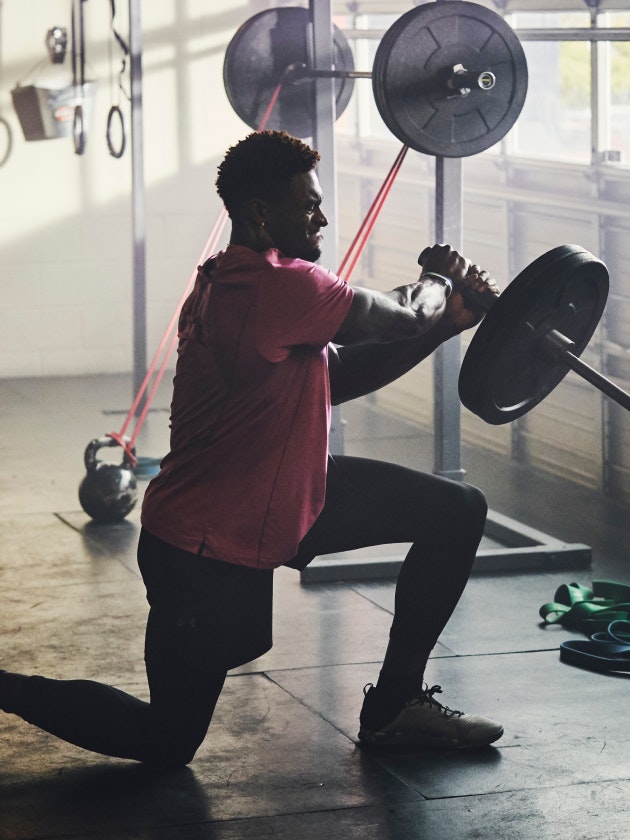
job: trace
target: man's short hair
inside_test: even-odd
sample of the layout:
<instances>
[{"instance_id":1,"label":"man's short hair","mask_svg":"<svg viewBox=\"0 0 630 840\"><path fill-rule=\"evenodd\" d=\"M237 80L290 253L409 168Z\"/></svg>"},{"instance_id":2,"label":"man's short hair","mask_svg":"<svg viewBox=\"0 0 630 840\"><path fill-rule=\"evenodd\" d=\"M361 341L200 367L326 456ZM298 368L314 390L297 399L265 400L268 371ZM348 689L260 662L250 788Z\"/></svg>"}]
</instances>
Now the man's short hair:
<instances>
[{"instance_id":1,"label":"man's short hair","mask_svg":"<svg viewBox=\"0 0 630 840\"><path fill-rule=\"evenodd\" d=\"M229 148L217 171L216 188L230 216L237 215L243 202L253 198L260 198L271 202L279 200L293 176L311 171L320 159L319 153L298 139L283 131L265 131L252 133L235 145Z\"/></svg>"}]
</instances>

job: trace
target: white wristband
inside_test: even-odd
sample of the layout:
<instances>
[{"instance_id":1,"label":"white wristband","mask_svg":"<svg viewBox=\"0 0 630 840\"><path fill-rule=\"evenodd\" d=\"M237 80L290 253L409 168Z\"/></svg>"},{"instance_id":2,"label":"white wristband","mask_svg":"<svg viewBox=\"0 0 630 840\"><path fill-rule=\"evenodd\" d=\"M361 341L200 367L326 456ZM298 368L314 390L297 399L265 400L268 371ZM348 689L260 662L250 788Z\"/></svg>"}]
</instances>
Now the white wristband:
<instances>
[{"instance_id":1,"label":"white wristband","mask_svg":"<svg viewBox=\"0 0 630 840\"><path fill-rule=\"evenodd\" d=\"M438 282L445 287L445 297L448 298L452 292L454 287L453 282L451 279L435 272L428 271L422 273L421 278L428 278L434 280Z\"/></svg>"}]
</instances>

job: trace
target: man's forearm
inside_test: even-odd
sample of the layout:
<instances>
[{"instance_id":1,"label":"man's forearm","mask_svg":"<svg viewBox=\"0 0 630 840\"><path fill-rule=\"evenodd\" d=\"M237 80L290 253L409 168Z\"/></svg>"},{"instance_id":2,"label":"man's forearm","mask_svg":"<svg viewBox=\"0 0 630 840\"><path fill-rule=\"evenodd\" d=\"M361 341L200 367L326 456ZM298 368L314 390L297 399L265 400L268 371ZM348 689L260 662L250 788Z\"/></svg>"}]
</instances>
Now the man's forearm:
<instances>
[{"instance_id":1,"label":"man's forearm","mask_svg":"<svg viewBox=\"0 0 630 840\"><path fill-rule=\"evenodd\" d=\"M332 404L339 404L373 392L394 381L409 371L432 353L440 345L455 333L447 330L444 324L439 324L430 331L420 336L387 343L379 343L337 347L329 347L329 366Z\"/></svg>"},{"instance_id":2,"label":"man's forearm","mask_svg":"<svg viewBox=\"0 0 630 840\"><path fill-rule=\"evenodd\" d=\"M429 331L439 322L445 309L447 290L443 284L433 278L421 277L417 282L385 292L357 287L354 291L354 295L350 309L333 340L337 344L345 346L349 345L394 342L400 338L415 338Z\"/></svg>"}]
</instances>

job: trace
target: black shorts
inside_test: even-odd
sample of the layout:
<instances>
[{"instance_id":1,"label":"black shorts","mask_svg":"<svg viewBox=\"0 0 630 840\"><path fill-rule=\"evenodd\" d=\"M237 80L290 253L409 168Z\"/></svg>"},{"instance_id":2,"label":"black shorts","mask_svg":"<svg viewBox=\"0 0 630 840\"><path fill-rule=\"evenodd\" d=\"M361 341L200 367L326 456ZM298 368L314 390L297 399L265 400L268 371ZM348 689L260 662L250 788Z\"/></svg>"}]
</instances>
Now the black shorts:
<instances>
[{"instance_id":1,"label":"black shorts","mask_svg":"<svg viewBox=\"0 0 630 840\"><path fill-rule=\"evenodd\" d=\"M138 561L151 609L147 630L147 644L154 650L165 646L197 670L208 673L231 670L268 652L272 643L273 570L249 568L196 555L170 545L142 529L138 547Z\"/></svg>"},{"instance_id":2,"label":"black shorts","mask_svg":"<svg viewBox=\"0 0 630 840\"><path fill-rule=\"evenodd\" d=\"M464 484L397 465L348 456L336 456L328 461L325 505L318 518L301 542L296 555L285 565L302 571L316 556L381 544L420 543L429 563L448 562L448 551L473 559L482 532L485 509L478 491ZM273 571L231 564L195 555L171 546L143 531L139 546L139 562L151 608L147 634L160 650L170 644L172 652L184 656L193 667L208 672L231 669L260 656L272 647ZM480 532L469 535L461 529L453 529L453 510L460 510L461 497L472 493L478 499Z\"/></svg>"}]
</instances>

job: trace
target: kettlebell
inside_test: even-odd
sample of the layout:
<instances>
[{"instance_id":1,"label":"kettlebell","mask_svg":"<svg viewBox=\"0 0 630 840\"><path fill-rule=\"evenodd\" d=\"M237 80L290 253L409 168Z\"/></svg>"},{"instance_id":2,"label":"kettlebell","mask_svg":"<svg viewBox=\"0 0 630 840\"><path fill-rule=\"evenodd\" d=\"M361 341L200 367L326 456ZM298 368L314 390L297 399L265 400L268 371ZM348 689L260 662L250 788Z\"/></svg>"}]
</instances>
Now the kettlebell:
<instances>
[{"instance_id":1,"label":"kettlebell","mask_svg":"<svg viewBox=\"0 0 630 840\"><path fill-rule=\"evenodd\" d=\"M112 437L94 438L86 447L84 459L87 472L79 487L79 500L84 511L96 522L110 523L122 520L135 506L137 499L137 483L128 452L124 450L122 464L119 465L102 461L97 458L97 454L101 448L120 445ZM134 456L136 450L131 450Z\"/></svg>"}]
</instances>

